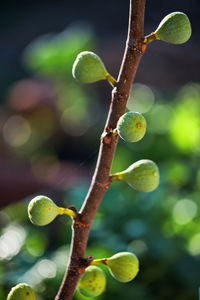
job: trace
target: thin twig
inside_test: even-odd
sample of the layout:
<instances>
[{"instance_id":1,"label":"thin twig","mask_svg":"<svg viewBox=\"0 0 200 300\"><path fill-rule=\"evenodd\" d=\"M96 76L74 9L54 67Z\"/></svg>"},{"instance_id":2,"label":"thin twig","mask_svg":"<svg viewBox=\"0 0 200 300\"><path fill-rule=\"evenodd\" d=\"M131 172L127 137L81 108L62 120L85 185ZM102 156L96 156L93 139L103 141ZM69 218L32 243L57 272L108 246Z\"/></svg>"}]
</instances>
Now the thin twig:
<instances>
[{"instance_id":1,"label":"thin twig","mask_svg":"<svg viewBox=\"0 0 200 300\"><path fill-rule=\"evenodd\" d=\"M98 158L92 181L87 195L82 206L78 217L73 221L72 232L72 238L70 256L66 272L58 293L55 299L58 300L71 300L80 276L86 264L82 265L82 262L84 257L91 225L96 212L105 193L110 185L110 170L118 139L118 135L112 135L112 131L116 128L117 122L119 118L125 111L127 102L132 84L141 58L144 51L143 35L143 31L145 4L145 0L130 0L129 25L127 40L123 59L116 86L112 92L112 97L104 132L102 136L100 146Z\"/></svg>"}]
</instances>

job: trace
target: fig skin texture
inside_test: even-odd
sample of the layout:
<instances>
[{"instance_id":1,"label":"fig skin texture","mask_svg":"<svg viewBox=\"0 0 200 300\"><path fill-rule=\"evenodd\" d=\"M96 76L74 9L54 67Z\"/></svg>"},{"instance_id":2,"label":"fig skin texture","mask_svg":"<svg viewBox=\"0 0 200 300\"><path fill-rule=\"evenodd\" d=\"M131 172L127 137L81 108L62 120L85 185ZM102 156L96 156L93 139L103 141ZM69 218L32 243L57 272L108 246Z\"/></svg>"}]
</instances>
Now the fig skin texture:
<instances>
[{"instance_id":1,"label":"fig skin texture","mask_svg":"<svg viewBox=\"0 0 200 300\"><path fill-rule=\"evenodd\" d=\"M78 81L84 83L91 83L96 82L102 80L106 80L107 78L107 71L102 61L99 56L92 52L88 51L84 51L80 53L79 53L73 65L72 72L73 77Z\"/></svg>"},{"instance_id":2,"label":"fig skin texture","mask_svg":"<svg viewBox=\"0 0 200 300\"><path fill-rule=\"evenodd\" d=\"M120 137L127 142L136 142L142 139L145 134L146 130L146 121L144 117L138 112L127 112L119 118L117 125L117 130Z\"/></svg>"},{"instance_id":3,"label":"fig skin texture","mask_svg":"<svg viewBox=\"0 0 200 300\"><path fill-rule=\"evenodd\" d=\"M7 300L36 300L36 297L32 289L28 284L24 283L20 283L11 289L7 297Z\"/></svg>"},{"instance_id":4,"label":"fig skin texture","mask_svg":"<svg viewBox=\"0 0 200 300\"><path fill-rule=\"evenodd\" d=\"M107 259L106 263L112 276L117 280L121 282L128 282L134 279L138 273L139 269L139 263L138 259L135 254L134 254L130 252L120 252Z\"/></svg>"},{"instance_id":5,"label":"fig skin texture","mask_svg":"<svg viewBox=\"0 0 200 300\"><path fill-rule=\"evenodd\" d=\"M57 207L55 203L49 198L45 196L41 196L41 195L36 197L31 200L28 206L28 216L32 223L38 226L43 226L48 224L52 222L59 213L59 207Z\"/></svg>"},{"instance_id":6,"label":"fig skin texture","mask_svg":"<svg viewBox=\"0 0 200 300\"><path fill-rule=\"evenodd\" d=\"M78 289L81 294L87 297L96 297L103 293L105 289L106 285L106 278L104 272L99 268L95 266L89 266L85 271L85 272L81 277L78 284Z\"/></svg>"},{"instance_id":7,"label":"fig skin texture","mask_svg":"<svg viewBox=\"0 0 200 300\"><path fill-rule=\"evenodd\" d=\"M154 190L158 187L160 178L159 170L156 164L152 161L147 159L137 161L130 166L124 171L114 174L113 176L120 180L124 180L125 181L133 188L138 191L145 192L150 192Z\"/></svg>"},{"instance_id":8,"label":"fig skin texture","mask_svg":"<svg viewBox=\"0 0 200 300\"><path fill-rule=\"evenodd\" d=\"M186 42L190 38L192 30L191 29L191 25L189 19L186 14L185 14L181 12L174 12L169 14L163 19L154 33L156 38L169 43L176 44L181 44Z\"/></svg>"}]
</instances>

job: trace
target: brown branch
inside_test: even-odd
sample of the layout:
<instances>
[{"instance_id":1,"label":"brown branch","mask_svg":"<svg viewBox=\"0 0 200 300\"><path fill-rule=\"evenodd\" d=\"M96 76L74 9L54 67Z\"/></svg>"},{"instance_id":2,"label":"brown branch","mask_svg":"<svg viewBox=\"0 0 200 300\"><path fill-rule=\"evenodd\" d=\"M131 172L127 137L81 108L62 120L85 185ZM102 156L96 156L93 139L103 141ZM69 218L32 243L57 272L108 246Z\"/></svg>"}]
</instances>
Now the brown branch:
<instances>
[{"instance_id":1,"label":"brown branch","mask_svg":"<svg viewBox=\"0 0 200 300\"><path fill-rule=\"evenodd\" d=\"M144 51L143 36L144 13L145 7L145 0L130 0L129 24L128 35L124 55L116 86L112 92L112 98L104 133L102 136L97 163L93 178L87 195L81 208L79 217L74 220L72 230L73 229L70 257L67 269L59 291L56 297L56 300L71 300L72 298L82 270L85 266L82 265L81 260L84 257L91 225L96 212L105 193L110 185L110 180L109 175L112 162L118 139L118 135L112 136L112 132L116 127L118 119L125 111L127 102L132 84L141 58Z\"/></svg>"}]
</instances>

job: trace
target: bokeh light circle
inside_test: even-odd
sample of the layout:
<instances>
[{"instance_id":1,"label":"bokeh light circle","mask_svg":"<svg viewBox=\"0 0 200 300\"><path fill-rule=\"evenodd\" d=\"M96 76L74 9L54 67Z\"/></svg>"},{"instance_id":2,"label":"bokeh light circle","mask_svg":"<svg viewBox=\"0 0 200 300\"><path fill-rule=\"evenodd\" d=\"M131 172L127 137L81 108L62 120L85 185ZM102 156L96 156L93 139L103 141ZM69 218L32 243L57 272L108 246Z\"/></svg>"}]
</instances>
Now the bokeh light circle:
<instances>
[{"instance_id":1,"label":"bokeh light circle","mask_svg":"<svg viewBox=\"0 0 200 300\"><path fill-rule=\"evenodd\" d=\"M31 129L29 123L26 119L19 115L14 115L9 118L4 125L3 130L3 135L5 140L7 144L13 147L19 147L23 145L29 140L31 133Z\"/></svg>"}]
</instances>

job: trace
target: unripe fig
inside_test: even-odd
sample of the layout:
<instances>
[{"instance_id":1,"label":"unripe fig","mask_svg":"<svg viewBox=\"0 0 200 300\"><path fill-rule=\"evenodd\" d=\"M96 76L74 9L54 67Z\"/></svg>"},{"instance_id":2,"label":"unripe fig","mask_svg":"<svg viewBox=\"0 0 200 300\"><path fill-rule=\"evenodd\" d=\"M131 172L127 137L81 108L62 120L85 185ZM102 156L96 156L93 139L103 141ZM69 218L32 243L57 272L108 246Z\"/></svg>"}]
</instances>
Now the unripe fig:
<instances>
[{"instance_id":1,"label":"unripe fig","mask_svg":"<svg viewBox=\"0 0 200 300\"><path fill-rule=\"evenodd\" d=\"M32 289L28 284L24 283L20 283L11 289L7 297L7 300L36 300L36 297Z\"/></svg>"},{"instance_id":2,"label":"unripe fig","mask_svg":"<svg viewBox=\"0 0 200 300\"><path fill-rule=\"evenodd\" d=\"M106 258L106 263L112 276L117 280L121 282L128 282L135 278L139 270L139 263L138 259L135 254L128 252L120 252L122 253L118 253L107 259Z\"/></svg>"},{"instance_id":3,"label":"unripe fig","mask_svg":"<svg viewBox=\"0 0 200 300\"><path fill-rule=\"evenodd\" d=\"M82 293L84 296L89 297L96 297L100 295L100 294L104 292L106 284L106 278L104 272L99 268L95 266L89 266L85 271L85 272L81 277L78 284L78 288L81 294Z\"/></svg>"},{"instance_id":4,"label":"unripe fig","mask_svg":"<svg viewBox=\"0 0 200 300\"><path fill-rule=\"evenodd\" d=\"M157 188L160 179L159 170L157 166L153 161L145 159L138 161L134 163L125 170L121 172L111 175L111 179L112 181L117 180L122 180L126 181L129 185L135 189L135 190L145 192L150 192Z\"/></svg>"},{"instance_id":5,"label":"unripe fig","mask_svg":"<svg viewBox=\"0 0 200 300\"><path fill-rule=\"evenodd\" d=\"M58 206L49 198L45 196L38 196L34 198L33 198L29 204L28 207L28 214L29 218L33 224L40 226L43 226L48 224L54 220L57 215L58 215L60 210Z\"/></svg>"},{"instance_id":6,"label":"unripe fig","mask_svg":"<svg viewBox=\"0 0 200 300\"><path fill-rule=\"evenodd\" d=\"M79 53L73 65L72 72L73 77L77 80L83 83L90 83L95 82L101 80L106 80L107 74L108 74L106 69L102 61L99 56L92 52L86 51Z\"/></svg>"},{"instance_id":7,"label":"unripe fig","mask_svg":"<svg viewBox=\"0 0 200 300\"><path fill-rule=\"evenodd\" d=\"M146 122L144 117L138 112L127 112L119 118L117 125L117 130L120 137L127 142L136 142L142 139L146 131Z\"/></svg>"},{"instance_id":8,"label":"unripe fig","mask_svg":"<svg viewBox=\"0 0 200 300\"><path fill-rule=\"evenodd\" d=\"M163 19L154 33L156 38L173 44L180 44L184 43L190 38L191 34L191 25L189 19L186 14L185 14L181 12L174 12L169 14Z\"/></svg>"}]
</instances>

